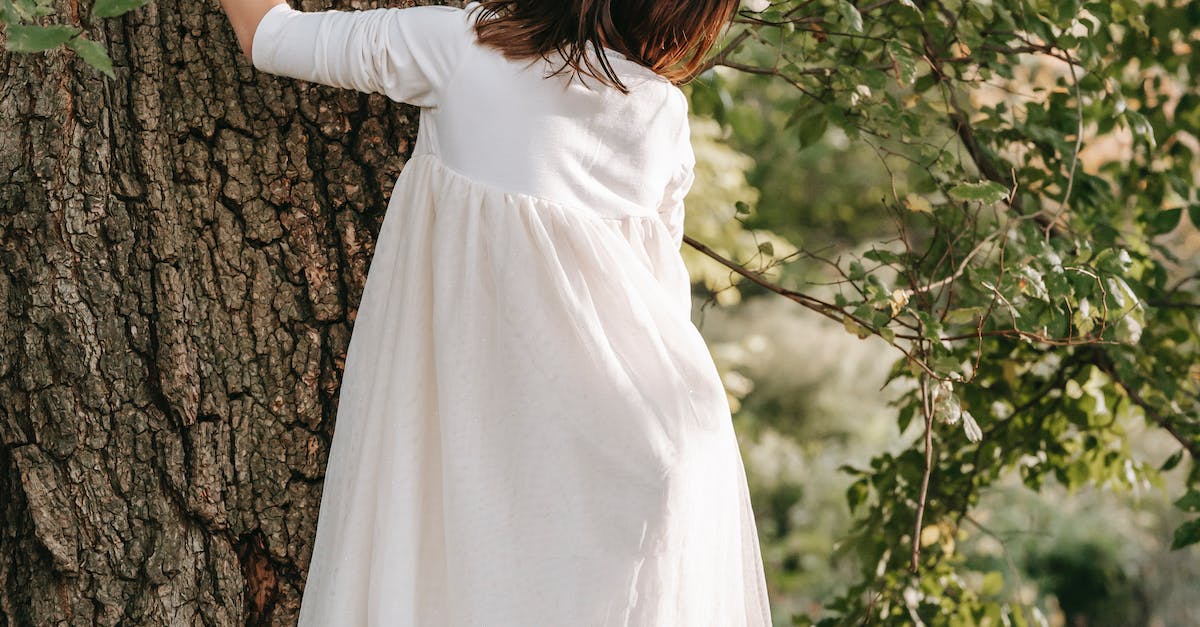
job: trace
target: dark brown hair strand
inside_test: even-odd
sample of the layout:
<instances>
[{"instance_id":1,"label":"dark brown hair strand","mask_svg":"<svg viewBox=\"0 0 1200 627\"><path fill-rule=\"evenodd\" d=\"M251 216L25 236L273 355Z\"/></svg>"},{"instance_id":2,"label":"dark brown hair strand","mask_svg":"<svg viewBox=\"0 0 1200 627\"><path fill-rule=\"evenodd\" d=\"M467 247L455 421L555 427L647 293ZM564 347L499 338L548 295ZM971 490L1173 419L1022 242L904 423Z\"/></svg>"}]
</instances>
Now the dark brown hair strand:
<instances>
[{"instance_id":1,"label":"dark brown hair strand","mask_svg":"<svg viewBox=\"0 0 1200 627\"><path fill-rule=\"evenodd\" d=\"M737 9L739 0L481 0L474 26L480 43L498 49L509 59L548 59L551 52L559 53L564 62L555 74L568 70L592 77L625 93L629 91L609 62L602 49L608 48L668 79L676 85L686 81L700 67ZM589 46L598 52L594 59L587 54Z\"/></svg>"}]
</instances>

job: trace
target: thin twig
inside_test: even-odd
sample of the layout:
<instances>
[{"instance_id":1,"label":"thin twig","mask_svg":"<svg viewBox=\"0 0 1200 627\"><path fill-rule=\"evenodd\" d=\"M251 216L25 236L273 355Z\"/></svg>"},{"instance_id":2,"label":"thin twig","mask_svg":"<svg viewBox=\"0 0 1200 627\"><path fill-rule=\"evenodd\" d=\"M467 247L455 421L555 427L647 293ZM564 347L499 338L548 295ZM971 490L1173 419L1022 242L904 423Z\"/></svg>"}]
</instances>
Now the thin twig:
<instances>
[{"instance_id":1,"label":"thin twig","mask_svg":"<svg viewBox=\"0 0 1200 627\"><path fill-rule=\"evenodd\" d=\"M932 441L933 421L933 413L931 396L927 377L921 376L921 398L925 424L924 439L924 466L921 487L917 507L912 543L911 559L909 569L913 573L917 573L919 569L919 561L921 546L922 527L933 463L933 445Z\"/></svg>"}]
</instances>

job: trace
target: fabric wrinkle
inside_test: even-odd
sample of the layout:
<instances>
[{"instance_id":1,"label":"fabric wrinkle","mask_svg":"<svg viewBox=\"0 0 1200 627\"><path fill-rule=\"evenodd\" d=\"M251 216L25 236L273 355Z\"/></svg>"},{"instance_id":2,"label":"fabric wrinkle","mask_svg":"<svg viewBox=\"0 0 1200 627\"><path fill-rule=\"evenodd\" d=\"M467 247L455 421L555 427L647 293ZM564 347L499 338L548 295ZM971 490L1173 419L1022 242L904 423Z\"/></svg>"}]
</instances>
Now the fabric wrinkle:
<instances>
[{"instance_id":1,"label":"fabric wrinkle","mask_svg":"<svg viewBox=\"0 0 1200 627\"><path fill-rule=\"evenodd\" d=\"M468 19L475 1L460 9L436 5L356 11L300 12L281 3L267 12L253 37L253 63L260 71L375 94L421 107L417 140L393 186L367 275L347 351L317 525L299 616L299 627L520 627L569 624L587 627L769 627L771 616L751 500L724 385L703 337L690 319L690 279L680 252L685 197L695 180L685 97L671 82L619 55L609 57L632 93L542 76L550 61L514 62L475 41Z\"/></svg>"}]
</instances>

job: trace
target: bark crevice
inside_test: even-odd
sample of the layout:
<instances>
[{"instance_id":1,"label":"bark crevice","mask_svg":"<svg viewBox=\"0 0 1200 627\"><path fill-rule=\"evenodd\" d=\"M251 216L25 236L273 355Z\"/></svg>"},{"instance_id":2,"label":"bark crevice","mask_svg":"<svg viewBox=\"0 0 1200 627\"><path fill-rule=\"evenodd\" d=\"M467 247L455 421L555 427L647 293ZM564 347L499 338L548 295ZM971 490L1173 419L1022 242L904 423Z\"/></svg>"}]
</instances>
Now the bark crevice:
<instances>
[{"instance_id":1,"label":"bark crevice","mask_svg":"<svg viewBox=\"0 0 1200 627\"><path fill-rule=\"evenodd\" d=\"M105 45L114 59L116 80L108 80L67 51L0 55L0 258L0 553L0 625L294 625L311 552L346 346L392 186L412 147L418 110L388 100L261 74L247 64L216 5L159 0L117 19L95 21L87 35ZM56 20L70 22L74 6L55 2Z\"/></svg>"}]
</instances>

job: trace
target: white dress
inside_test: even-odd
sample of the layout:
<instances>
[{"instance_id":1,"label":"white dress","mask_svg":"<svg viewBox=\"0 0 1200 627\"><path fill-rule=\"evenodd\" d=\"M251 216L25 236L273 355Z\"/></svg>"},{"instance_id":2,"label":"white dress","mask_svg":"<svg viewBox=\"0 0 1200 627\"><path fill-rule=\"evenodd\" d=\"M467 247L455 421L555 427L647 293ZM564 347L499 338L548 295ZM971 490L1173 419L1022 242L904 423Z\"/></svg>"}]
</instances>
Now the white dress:
<instances>
[{"instance_id":1,"label":"white dress","mask_svg":"<svg viewBox=\"0 0 1200 627\"><path fill-rule=\"evenodd\" d=\"M632 94L564 74L544 77L557 64L510 60L476 42L467 9L438 6L301 13L282 3L268 11L253 36L253 64L266 72L385 96L422 107L417 142L394 188L372 259L348 349L311 562L298 618L300 626L441 627L763 627L771 624L761 558L744 470L722 382L703 338L690 319L689 276L680 255L684 195L691 185L694 159L688 134L686 99L672 83L610 50L607 54Z\"/></svg>"}]
</instances>

